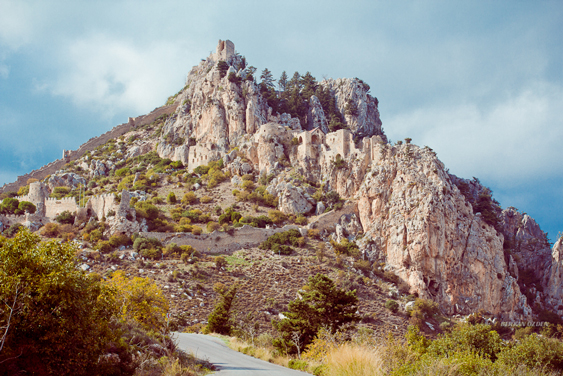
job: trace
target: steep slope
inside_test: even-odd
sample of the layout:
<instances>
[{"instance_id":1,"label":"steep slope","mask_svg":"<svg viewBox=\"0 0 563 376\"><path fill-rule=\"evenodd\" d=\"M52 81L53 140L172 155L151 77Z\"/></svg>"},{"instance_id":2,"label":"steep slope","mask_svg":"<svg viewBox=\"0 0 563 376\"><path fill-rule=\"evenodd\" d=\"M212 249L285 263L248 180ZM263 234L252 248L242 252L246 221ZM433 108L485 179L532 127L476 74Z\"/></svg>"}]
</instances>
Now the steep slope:
<instances>
[{"instance_id":1,"label":"steep slope","mask_svg":"<svg viewBox=\"0 0 563 376\"><path fill-rule=\"evenodd\" d=\"M194 216L187 203L163 210L163 215L152 222L138 207L129 209L129 200L159 202L158 194L174 192L179 195L188 190L214 195L212 180L231 180L231 188L243 191L236 199L274 206L295 223L297 217L317 215L336 207L345 199L357 206L355 212L339 219L335 234L324 234L340 240L344 236L356 241L362 253L373 265L373 271L380 265L397 275L408 291L436 301L445 313L466 315L481 310L506 320L532 320L532 307L562 310L561 269L561 240L550 251L547 238L533 219L513 208L502 210L479 181L468 181L451 175L430 148L413 145L409 139L391 146L383 132L377 99L369 94L370 87L360 79L329 79L318 82L309 74L296 76L277 91L265 78L259 84L254 77L255 68L248 66L245 58L235 52L232 41L220 41L216 51L193 68L187 76L185 87L169 100L168 105L119 127L116 132L90 142L84 150L66 153L68 164L57 163L57 171L46 169L52 176L45 180L50 190L41 196L27 195L19 197L47 207L43 215L0 218L3 227L15 222L44 224L52 220L59 204L77 211L80 221L107 219L110 234L144 231L179 232L191 227ZM58 185L65 185L75 197L78 181L87 186L88 204L46 198ZM202 216L209 222L220 222L210 209ZM210 198L220 204L219 194L225 200L228 189ZM38 183L33 183L32 192L44 190Z\"/></svg>"}]
</instances>

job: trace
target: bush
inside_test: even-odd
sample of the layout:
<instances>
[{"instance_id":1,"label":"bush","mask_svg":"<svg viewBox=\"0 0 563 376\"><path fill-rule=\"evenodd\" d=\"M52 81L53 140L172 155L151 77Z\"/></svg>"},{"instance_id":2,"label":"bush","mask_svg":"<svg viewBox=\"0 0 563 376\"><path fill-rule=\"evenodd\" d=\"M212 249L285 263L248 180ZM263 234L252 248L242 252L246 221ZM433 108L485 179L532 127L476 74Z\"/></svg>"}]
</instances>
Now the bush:
<instances>
[{"instance_id":1,"label":"bush","mask_svg":"<svg viewBox=\"0 0 563 376\"><path fill-rule=\"evenodd\" d=\"M219 269L227 266L228 264L224 256L216 256L214 260L217 269Z\"/></svg>"},{"instance_id":2,"label":"bush","mask_svg":"<svg viewBox=\"0 0 563 376\"><path fill-rule=\"evenodd\" d=\"M161 249L152 248L150 249L144 249L140 251L141 256L145 257L146 258L152 259L154 260L161 259L163 254Z\"/></svg>"},{"instance_id":3,"label":"bush","mask_svg":"<svg viewBox=\"0 0 563 376\"><path fill-rule=\"evenodd\" d=\"M206 204L211 202L214 200L209 196L203 196L200 200L201 203Z\"/></svg>"},{"instance_id":4,"label":"bush","mask_svg":"<svg viewBox=\"0 0 563 376\"><path fill-rule=\"evenodd\" d=\"M107 254L113 251L113 247L111 245L108 241L100 241L102 242L98 242L97 246L95 247L100 253Z\"/></svg>"},{"instance_id":5,"label":"bush","mask_svg":"<svg viewBox=\"0 0 563 376\"><path fill-rule=\"evenodd\" d=\"M157 248L163 247L162 246L162 244L158 239L154 238L149 238L137 237L134 242L133 244L133 248L138 252L144 249Z\"/></svg>"},{"instance_id":6,"label":"bush","mask_svg":"<svg viewBox=\"0 0 563 376\"><path fill-rule=\"evenodd\" d=\"M273 210L269 210L268 215L268 216L274 224L280 224L287 220L287 216L280 211L275 209Z\"/></svg>"},{"instance_id":7,"label":"bush","mask_svg":"<svg viewBox=\"0 0 563 376\"><path fill-rule=\"evenodd\" d=\"M201 235L202 231L202 228L198 226L194 226L192 229L192 234L195 235Z\"/></svg>"},{"instance_id":8,"label":"bush","mask_svg":"<svg viewBox=\"0 0 563 376\"><path fill-rule=\"evenodd\" d=\"M388 310L394 313L398 312L399 306L398 302L390 299L386 301L385 306Z\"/></svg>"},{"instance_id":9,"label":"bush","mask_svg":"<svg viewBox=\"0 0 563 376\"><path fill-rule=\"evenodd\" d=\"M112 235L109 239L109 242L112 247L127 246L132 244L131 238L128 236L124 234L114 234L116 235Z\"/></svg>"},{"instance_id":10,"label":"bush","mask_svg":"<svg viewBox=\"0 0 563 376\"><path fill-rule=\"evenodd\" d=\"M190 192L192 191L188 192L183 196L182 201L181 199L182 204L189 204L191 205L196 203L197 201L197 197L194 192Z\"/></svg>"},{"instance_id":11,"label":"bush","mask_svg":"<svg viewBox=\"0 0 563 376\"><path fill-rule=\"evenodd\" d=\"M23 229L25 227L18 223L14 223L6 230L4 232L5 235L10 238L14 237L15 235Z\"/></svg>"},{"instance_id":12,"label":"bush","mask_svg":"<svg viewBox=\"0 0 563 376\"><path fill-rule=\"evenodd\" d=\"M74 214L73 214L68 211L63 211L63 212L56 216L55 219L55 220L61 224L73 224L75 219L75 218Z\"/></svg>"},{"instance_id":13,"label":"bush","mask_svg":"<svg viewBox=\"0 0 563 376\"><path fill-rule=\"evenodd\" d=\"M157 207L150 203L146 202L137 202L135 205L136 213L138 218L144 218L148 220L153 220L159 217L160 213L160 211Z\"/></svg>"},{"instance_id":14,"label":"bush","mask_svg":"<svg viewBox=\"0 0 563 376\"><path fill-rule=\"evenodd\" d=\"M277 253L286 254L284 255L291 254L294 250L289 245L298 246L302 246L304 243L304 239L301 235L299 231L295 229L293 229L283 232L277 233L271 236L264 242L260 245L260 249L271 250Z\"/></svg>"},{"instance_id":15,"label":"bush","mask_svg":"<svg viewBox=\"0 0 563 376\"><path fill-rule=\"evenodd\" d=\"M55 223L48 223L42 228L41 233L43 236L51 238L56 237L59 235L59 225Z\"/></svg>"},{"instance_id":16,"label":"bush","mask_svg":"<svg viewBox=\"0 0 563 376\"><path fill-rule=\"evenodd\" d=\"M221 226L216 222L211 221L207 223L207 232L211 233L212 232L218 230Z\"/></svg>"},{"instance_id":17,"label":"bush","mask_svg":"<svg viewBox=\"0 0 563 376\"><path fill-rule=\"evenodd\" d=\"M167 203L173 205L174 203L175 205L177 201L174 192L170 192L167 197Z\"/></svg>"},{"instance_id":18,"label":"bush","mask_svg":"<svg viewBox=\"0 0 563 376\"><path fill-rule=\"evenodd\" d=\"M563 343L555 339L544 337L534 334L521 338L518 343L513 343L498 354L498 362L505 364L509 366L516 367L522 364L530 368L537 367L544 367L549 370L558 371L563 371Z\"/></svg>"},{"instance_id":19,"label":"bush","mask_svg":"<svg viewBox=\"0 0 563 376\"><path fill-rule=\"evenodd\" d=\"M50 197L60 199L63 197L64 197L70 193L70 188L66 187L55 187L53 191L50 195Z\"/></svg>"},{"instance_id":20,"label":"bush","mask_svg":"<svg viewBox=\"0 0 563 376\"><path fill-rule=\"evenodd\" d=\"M304 226L308 224L308 222L307 218L300 214L300 215L297 216L294 222L295 222L295 224L302 226Z\"/></svg>"}]
</instances>

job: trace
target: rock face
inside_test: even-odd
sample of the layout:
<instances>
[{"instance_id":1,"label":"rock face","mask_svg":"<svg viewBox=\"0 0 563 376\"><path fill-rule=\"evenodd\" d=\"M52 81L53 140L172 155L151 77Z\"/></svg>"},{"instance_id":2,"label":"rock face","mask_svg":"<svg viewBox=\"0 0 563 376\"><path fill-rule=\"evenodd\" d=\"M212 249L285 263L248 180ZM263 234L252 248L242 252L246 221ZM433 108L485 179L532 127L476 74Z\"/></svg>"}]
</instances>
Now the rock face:
<instances>
[{"instance_id":1,"label":"rock face","mask_svg":"<svg viewBox=\"0 0 563 376\"><path fill-rule=\"evenodd\" d=\"M321 104L318 98L314 94L310 99L309 104L308 121L310 129L319 128L325 133L329 133L328 123L323 109Z\"/></svg>"},{"instance_id":2,"label":"rock face","mask_svg":"<svg viewBox=\"0 0 563 376\"><path fill-rule=\"evenodd\" d=\"M421 149L411 144L396 147L378 146L381 157L378 162L373 164L358 194L360 219L370 245L371 258L385 258L388 267L410 286L411 292L418 292L420 296L436 300L445 312L467 314L482 309L496 315L511 319L528 317L531 311L514 278L508 273L503 254L503 236L482 220L479 214L474 215L470 206L446 173L443 165L429 149Z\"/></svg>"},{"instance_id":3,"label":"rock face","mask_svg":"<svg viewBox=\"0 0 563 376\"><path fill-rule=\"evenodd\" d=\"M335 80L331 79L321 81L320 84L330 89L335 94L337 105L341 113L345 115L346 123L351 131L356 135L360 137L369 137L375 135L379 135L386 140L382 127L380 116L378 109L378 100L368 94L369 86L362 81L356 78L354 79L340 78Z\"/></svg>"},{"instance_id":4,"label":"rock face","mask_svg":"<svg viewBox=\"0 0 563 376\"><path fill-rule=\"evenodd\" d=\"M67 187L72 189L76 188L80 185L86 185L86 179L74 173L64 173L62 174L52 175L48 181L48 185L51 191L56 187Z\"/></svg>"},{"instance_id":5,"label":"rock face","mask_svg":"<svg viewBox=\"0 0 563 376\"><path fill-rule=\"evenodd\" d=\"M560 237L553 246L551 264L546 275L547 279L545 292L547 296L547 301L549 305L555 309L560 316L563 316L563 237Z\"/></svg>"},{"instance_id":6,"label":"rock face","mask_svg":"<svg viewBox=\"0 0 563 376\"><path fill-rule=\"evenodd\" d=\"M552 253L546 235L540 228L533 218L516 210L515 208L510 207L502 211L501 216L501 225L505 243L504 247L512 252L519 269L534 271L546 270L550 266Z\"/></svg>"}]
</instances>

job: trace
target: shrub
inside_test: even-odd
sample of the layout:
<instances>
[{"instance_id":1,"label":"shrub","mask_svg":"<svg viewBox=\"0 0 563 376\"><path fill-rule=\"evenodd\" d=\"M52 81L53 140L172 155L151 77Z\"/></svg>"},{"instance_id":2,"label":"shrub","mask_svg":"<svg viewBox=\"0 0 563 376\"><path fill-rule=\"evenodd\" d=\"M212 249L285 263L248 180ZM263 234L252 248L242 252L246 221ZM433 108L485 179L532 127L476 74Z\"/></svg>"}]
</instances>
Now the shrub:
<instances>
[{"instance_id":1,"label":"shrub","mask_svg":"<svg viewBox=\"0 0 563 376\"><path fill-rule=\"evenodd\" d=\"M345 255L357 257L360 254L359 249L356 243L354 242L350 242L347 238L343 237L340 242L341 243L337 243L332 239L331 238L330 243L333 247L337 255Z\"/></svg>"},{"instance_id":2,"label":"shrub","mask_svg":"<svg viewBox=\"0 0 563 376\"><path fill-rule=\"evenodd\" d=\"M563 370L563 343L555 339L543 337L535 334L532 334L520 339L518 343L513 343L498 354L498 362L514 367L523 364L530 368L539 367L546 367L548 370L559 371Z\"/></svg>"},{"instance_id":3,"label":"shrub","mask_svg":"<svg viewBox=\"0 0 563 376\"><path fill-rule=\"evenodd\" d=\"M307 225L308 221L307 218L302 215L298 215L295 220L295 224L302 226Z\"/></svg>"},{"instance_id":4,"label":"shrub","mask_svg":"<svg viewBox=\"0 0 563 376\"><path fill-rule=\"evenodd\" d=\"M54 197L55 198L60 199L70 193L70 188L66 187L55 187L53 191L50 195L50 197Z\"/></svg>"},{"instance_id":5,"label":"shrub","mask_svg":"<svg viewBox=\"0 0 563 376\"><path fill-rule=\"evenodd\" d=\"M61 224L73 224L74 222L75 217L74 214L73 214L68 211L63 211L63 212L56 216L55 219L55 220Z\"/></svg>"},{"instance_id":6,"label":"shrub","mask_svg":"<svg viewBox=\"0 0 563 376\"><path fill-rule=\"evenodd\" d=\"M170 192L167 196L167 203L173 205L174 203L175 205L177 201L174 192Z\"/></svg>"},{"instance_id":7,"label":"shrub","mask_svg":"<svg viewBox=\"0 0 563 376\"><path fill-rule=\"evenodd\" d=\"M59 225L55 223L48 223L42 228L41 233L42 235L48 237L52 238L53 237L57 237L59 234Z\"/></svg>"},{"instance_id":8,"label":"shrub","mask_svg":"<svg viewBox=\"0 0 563 376\"><path fill-rule=\"evenodd\" d=\"M133 244L133 248L138 252L144 249L148 249L158 247L162 247L162 244L158 239L154 238L149 238L137 237L134 242Z\"/></svg>"},{"instance_id":9,"label":"shrub","mask_svg":"<svg viewBox=\"0 0 563 376\"><path fill-rule=\"evenodd\" d=\"M160 211L158 208L150 203L146 202L137 202L135 205L136 213L138 218L144 218L148 220L153 220L159 217Z\"/></svg>"},{"instance_id":10,"label":"shrub","mask_svg":"<svg viewBox=\"0 0 563 376\"><path fill-rule=\"evenodd\" d=\"M124 234L114 234L109 238L109 242L112 247L127 246L132 244L131 238L128 236Z\"/></svg>"},{"instance_id":11,"label":"shrub","mask_svg":"<svg viewBox=\"0 0 563 376\"><path fill-rule=\"evenodd\" d=\"M399 305L397 301L389 299L389 300L386 301L385 306L388 310L394 313L395 313L398 311L399 307Z\"/></svg>"},{"instance_id":12,"label":"shrub","mask_svg":"<svg viewBox=\"0 0 563 376\"><path fill-rule=\"evenodd\" d=\"M202 228L198 226L194 226L192 229L192 234L197 235L201 235L202 231Z\"/></svg>"},{"instance_id":13,"label":"shrub","mask_svg":"<svg viewBox=\"0 0 563 376\"><path fill-rule=\"evenodd\" d=\"M212 232L218 230L221 226L216 222L211 221L207 223L207 232L211 233Z\"/></svg>"},{"instance_id":14,"label":"shrub","mask_svg":"<svg viewBox=\"0 0 563 376\"><path fill-rule=\"evenodd\" d=\"M209 196L203 196L200 200L201 203L206 204L211 202L214 200Z\"/></svg>"},{"instance_id":15,"label":"shrub","mask_svg":"<svg viewBox=\"0 0 563 376\"><path fill-rule=\"evenodd\" d=\"M287 220L287 216L280 211L275 209L273 210L269 210L268 215L268 216L272 221L275 224L280 224Z\"/></svg>"},{"instance_id":16,"label":"shrub","mask_svg":"<svg viewBox=\"0 0 563 376\"><path fill-rule=\"evenodd\" d=\"M219 269L227 266L228 264L224 256L216 256L214 260L217 269Z\"/></svg>"},{"instance_id":17,"label":"shrub","mask_svg":"<svg viewBox=\"0 0 563 376\"><path fill-rule=\"evenodd\" d=\"M161 259L163 254L161 249L152 248L150 249L144 249L140 251L141 256L145 257L146 258L152 259L154 260Z\"/></svg>"},{"instance_id":18,"label":"shrub","mask_svg":"<svg viewBox=\"0 0 563 376\"><path fill-rule=\"evenodd\" d=\"M108 241L100 241L102 242L98 242L97 246L95 248L101 253L102 253L106 254L111 252L112 250L113 252L113 248L111 245Z\"/></svg>"},{"instance_id":19,"label":"shrub","mask_svg":"<svg viewBox=\"0 0 563 376\"><path fill-rule=\"evenodd\" d=\"M299 231L295 229L293 229L283 232L277 233L271 236L264 242L260 245L260 249L271 250L277 253L287 254L291 254L293 250L289 245L297 246L304 241ZM299 240L301 237L303 241Z\"/></svg>"},{"instance_id":20,"label":"shrub","mask_svg":"<svg viewBox=\"0 0 563 376\"><path fill-rule=\"evenodd\" d=\"M196 203L197 201L197 197L194 192L190 192L192 191L188 192L183 196L182 201L181 199L182 204L189 204L191 205Z\"/></svg>"},{"instance_id":21,"label":"shrub","mask_svg":"<svg viewBox=\"0 0 563 376\"><path fill-rule=\"evenodd\" d=\"M23 229L25 227L18 223L14 223L6 230L4 232L5 235L10 238L14 237L15 235Z\"/></svg>"}]
</instances>

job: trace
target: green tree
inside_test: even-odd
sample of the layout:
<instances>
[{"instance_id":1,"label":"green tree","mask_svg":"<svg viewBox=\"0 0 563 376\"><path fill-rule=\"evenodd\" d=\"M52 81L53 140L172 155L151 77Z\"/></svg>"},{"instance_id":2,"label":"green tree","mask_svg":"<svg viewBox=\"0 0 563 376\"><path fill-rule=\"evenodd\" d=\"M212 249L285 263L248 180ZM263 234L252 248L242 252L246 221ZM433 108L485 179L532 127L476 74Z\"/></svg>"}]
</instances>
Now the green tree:
<instances>
[{"instance_id":1,"label":"green tree","mask_svg":"<svg viewBox=\"0 0 563 376\"><path fill-rule=\"evenodd\" d=\"M116 311L111 289L105 286L76 267L75 260L76 247L71 243L61 243L54 241L41 243L39 237L23 230L12 239L6 240L0 248L0 301L4 303L0 308L0 367L9 374L24 374L90 375L95 373L99 356L103 354L108 343L115 338L109 327L111 318Z\"/></svg>"},{"instance_id":2,"label":"green tree","mask_svg":"<svg viewBox=\"0 0 563 376\"><path fill-rule=\"evenodd\" d=\"M238 286L237 284L233 285L229 290L225 285L219 283L214 286L214 290L219 294L218 302L208 317L207 331L228 335L230 334L233 327L232 321L230 317L231 309L235 299Z\"/></svg>"},{"instance_id":3,"label":"green tree","mask_svg":"<svg viewBox=\"0 0 563 376\"><path fill-rule=\"evenodd\" d=\"M61 224L73 224L74 222L74 215L68 211L63 211L63 212L56 216L55 219L55 220Z\"/></svg>"},{"instance_id":4,"label":"green tree","mask_svg":"<svg viewBox=\"0 0 563 376\"><path fill-rule=\"evenodd\" d=\"M324 326L333 334L344 325L351 324L360 319L356 314L358 300L355 291L346 291L335 286L334 282L325 275L318 274L310 278L306 287L300 291L301 299L297 299L289 303L288 312L284 312L285 318L277 322L273 322L275 329L280 333L280 337L274 340L274 344L279 350L294 353L298 351L295 341L299 341L299 347L304 348L311 343L319 330Z\"/></svg>"},{"instance_id":5,"label":"green tree","mask_svg":"<svg viewBox=\"0 0 563 376\"><path fill-rule=\"evenodd\" d=\"M274 84L275 80L273 77L272 73L266 67L262 72L261 76L260 77L262 81L261 80L261 85L263 85L267 87L268 88L274 88Z\"/></svg>"},{"instance_id":6,"label":"green tree","mask_svg":"<svg viewBox=\"0 0 563 376\"><path fill-rule=\"evenodd\" d=\"M279 79L278 80L278 84L279 90L283 93L286 89L286 88L288 81L288 77L286 73L286 71L283 71Z\"/></svg>"},{"instance_id":7,"label":"green tree","mask_svg":"<svg viewBox=\"0 0 563 376\"><path fill-rule=\"evenodd\" d=\"M0 206L0 213L3 214L14 214L16 210L17 210L19 205L19 201L14 198L8 197L3 200L1 205Z\"/></svg>"},{"instance_id":8,"label":"green tree","mask_svg":"<svg viewBox=\"0 0 563 376\"><path fill-rule=\"evenodd\" d=\"M18 208L20 211L25 213L26 211L32 214L36 212L36 207L33 203L26 201L22 201L18 203Z\"/></svg>"}]
</instances>

